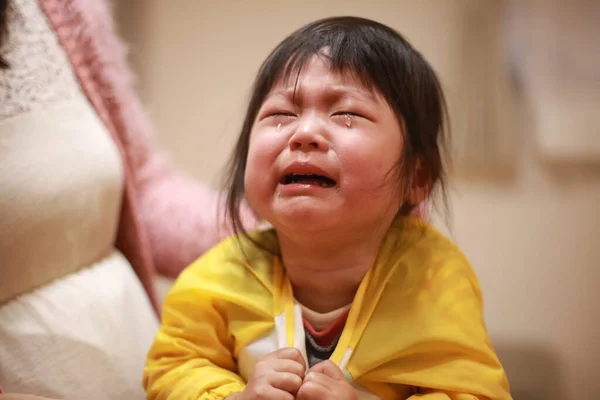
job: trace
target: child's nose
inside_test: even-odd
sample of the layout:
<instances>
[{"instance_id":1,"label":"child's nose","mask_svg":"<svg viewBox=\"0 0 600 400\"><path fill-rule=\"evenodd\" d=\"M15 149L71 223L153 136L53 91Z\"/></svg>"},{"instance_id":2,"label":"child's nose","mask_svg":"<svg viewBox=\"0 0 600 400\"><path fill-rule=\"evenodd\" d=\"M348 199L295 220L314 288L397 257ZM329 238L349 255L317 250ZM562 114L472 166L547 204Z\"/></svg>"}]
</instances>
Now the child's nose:
<instances>
[{"instance_id":1,"label":"child's nose","mask_svg":"<svg viewBox=\"0 0 600 400\"><path fill-rule=\"evenodd\" d=\"M327 151L329 147L328 143L323 134L324 127L317 121L310 119L301 123L299 127L290 138L289 145L290 149L302 151Z\"/></svg>"}]
</instances>

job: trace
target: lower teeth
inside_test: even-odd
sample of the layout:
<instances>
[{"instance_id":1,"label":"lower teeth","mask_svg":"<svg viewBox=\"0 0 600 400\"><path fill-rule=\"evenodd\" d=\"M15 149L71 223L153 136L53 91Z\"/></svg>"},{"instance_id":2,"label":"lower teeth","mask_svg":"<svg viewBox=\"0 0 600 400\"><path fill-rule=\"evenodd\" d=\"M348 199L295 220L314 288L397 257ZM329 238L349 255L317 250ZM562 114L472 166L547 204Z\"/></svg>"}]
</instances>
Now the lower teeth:
<instances>
[{"instance_id":1,"label":"lower teeth","mask_svg":"<svg viewBox=\"0 0 600 400\"><path fill-rule=\"evenodd\" d=\"M319 181L298 181L296 182L289 182L292 183L299 183L310 184L319 185L320 187L327 188L331 188L335 185L329 182Z\"/></svg>"}]
</instances>

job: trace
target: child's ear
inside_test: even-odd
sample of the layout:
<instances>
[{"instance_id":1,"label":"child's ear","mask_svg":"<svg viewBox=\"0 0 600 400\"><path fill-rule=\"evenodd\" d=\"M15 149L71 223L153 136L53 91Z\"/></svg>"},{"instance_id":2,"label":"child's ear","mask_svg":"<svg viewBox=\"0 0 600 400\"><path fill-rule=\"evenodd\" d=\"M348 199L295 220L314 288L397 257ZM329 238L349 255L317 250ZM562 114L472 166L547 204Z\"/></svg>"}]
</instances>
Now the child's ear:
<instances>
[{"instance_id":1,"label":"child's ear","mask_svg":"<svg viewBox=\"0 0 600 400\"><path fill-rule=\"evenodd\" d=\"M405 202L415 206L421 203L427 199L430 193L431 187L430 171L425 164L422 157L416 157L410 188Z\"/></svg>"}]
</instances>

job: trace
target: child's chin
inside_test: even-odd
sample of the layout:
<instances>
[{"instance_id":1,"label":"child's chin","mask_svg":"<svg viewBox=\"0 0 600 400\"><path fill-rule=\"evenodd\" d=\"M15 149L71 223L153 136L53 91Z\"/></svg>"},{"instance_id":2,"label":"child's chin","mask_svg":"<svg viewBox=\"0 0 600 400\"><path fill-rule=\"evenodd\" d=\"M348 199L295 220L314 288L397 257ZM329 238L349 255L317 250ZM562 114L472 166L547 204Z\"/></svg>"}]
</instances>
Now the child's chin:
<instances>
[{"instance_id":1,"label":"child's chin","mask_svg":"<svg viewBox=\"0 0 600 400\"><path fill-rule=\"evenodd\" d=\"M331 209L323 206L297 205L290 205L277 210L276 211L276 219L283 225L289 228L293 228L310 231L313 230L317 231L326 228L334 223L335 215L336 213Z\"/></svg>"}]
</instances>

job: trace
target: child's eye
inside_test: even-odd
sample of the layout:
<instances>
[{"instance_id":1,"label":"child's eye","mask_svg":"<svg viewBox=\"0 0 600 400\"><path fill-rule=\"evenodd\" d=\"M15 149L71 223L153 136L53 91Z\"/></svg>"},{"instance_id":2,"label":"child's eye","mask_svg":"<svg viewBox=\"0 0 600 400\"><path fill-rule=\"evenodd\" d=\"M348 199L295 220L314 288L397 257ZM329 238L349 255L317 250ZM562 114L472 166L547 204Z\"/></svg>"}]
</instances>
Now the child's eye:
<instances>
[{"instance_id":1,"label":"child's eye","mask_svg":"<svg viewBox=\"0 0 600 400\"><path fill-rule=\"evenodd\" d=\"M297 117L294 113L286 111L272 111L265 114L264 119L269 121L270 124L274 124L274 126L279 126L286 125L291 122Z\"/></svg>"},{"instance_id":2,"label":"child's eye","mask_svg":"<svg viewBox=\"0 0 600 400\"><path fill-rule=\"evenodd\" d=\"M295 114L288 112L274 112L269 114L269 117L277 118L278 117L295 117Z\"/></svg>"},{"instance_id":3,"label":"child's eye","mask_svg":"<svg viewBox=\"0 0 600 400\"><path fill-rule=\"evenodd\" d=\"M332 116L335 117L337 123L341 124L349 128L352 126L354 121L360 118L363 118L362 115L358 114L354 112L347 111L343 111L341 112L337 112Z\"/></svg>"},{"instance_id":4,"label":"child's eye","mask_svg":"<svg viewBox=\"0 0 600 400\"><path fill-rule=\"evenodd\" d=\"M360 117L360 115L356 113L347 111L343 111L345 112L339 112L334 114L334 116L338 116L353 117Z\"/></svg>"}]
</instances>

